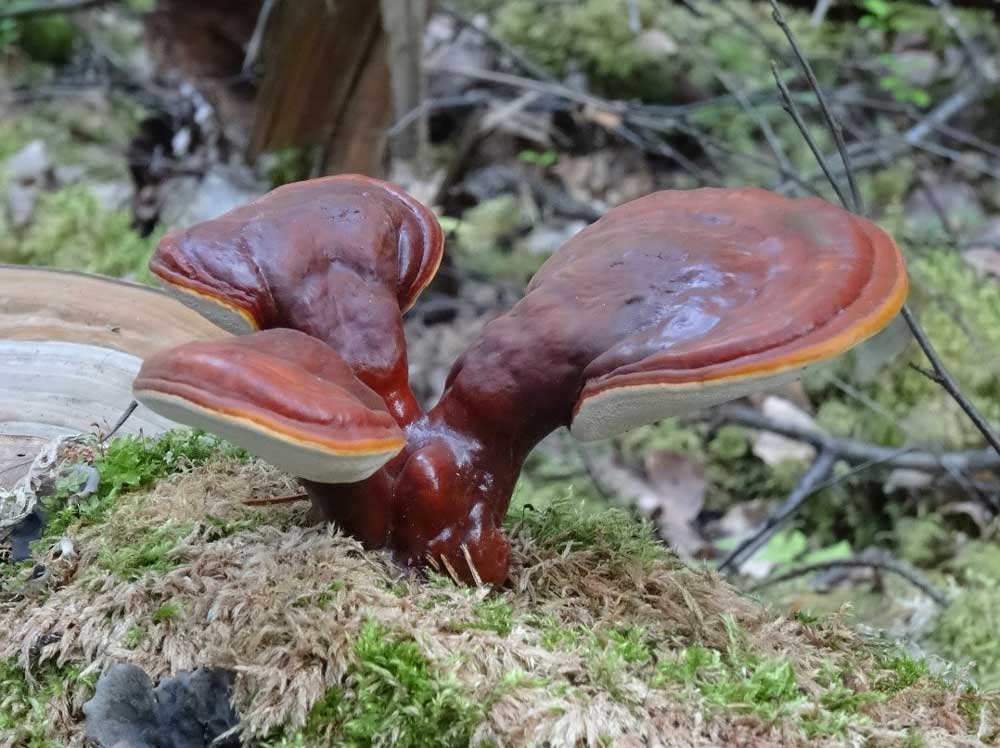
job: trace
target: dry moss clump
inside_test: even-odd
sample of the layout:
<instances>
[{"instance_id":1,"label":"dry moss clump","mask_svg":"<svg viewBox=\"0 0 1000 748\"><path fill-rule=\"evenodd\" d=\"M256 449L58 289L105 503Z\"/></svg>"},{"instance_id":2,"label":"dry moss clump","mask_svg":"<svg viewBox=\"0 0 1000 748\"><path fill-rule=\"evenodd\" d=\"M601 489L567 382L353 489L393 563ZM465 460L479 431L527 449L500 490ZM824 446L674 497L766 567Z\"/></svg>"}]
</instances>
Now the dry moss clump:
<instances>
[{"instance_id":1,"label":"dry moss clump","mask_svg":"<svg viewBox=\"0 0 1000 748\"><path fill-rule=\"evenodd\" d=\"M155 678L197 667L222 667L237 673L232 702L242 716L247 743L266 746L703 746L911 745L959 746L997 739L998 699L932 676L925 664L863 637L839 621L780 616L739 594L711 571L683 567L654 542L647 528L619 512L581 515L571 504L513 510L510 527L515 547L510 584L498 591L457 587L446 577L412 578L329 527L309 526L301 504L248 508L242 500L294 493L293 483L260 463L221 457L159 481L152 489L121 494L101 523L67 528L75 552L49 555L50 585L35 596L10 594L16 580L7 576L8 595L0 597L0 678L11 696L0 700L0 745L81 745L87 687L53 688L61 675L89 685L100 670L114 662L133 662ZM43 698L51 708L33 708Z\"/></svg>"}]
</instances>

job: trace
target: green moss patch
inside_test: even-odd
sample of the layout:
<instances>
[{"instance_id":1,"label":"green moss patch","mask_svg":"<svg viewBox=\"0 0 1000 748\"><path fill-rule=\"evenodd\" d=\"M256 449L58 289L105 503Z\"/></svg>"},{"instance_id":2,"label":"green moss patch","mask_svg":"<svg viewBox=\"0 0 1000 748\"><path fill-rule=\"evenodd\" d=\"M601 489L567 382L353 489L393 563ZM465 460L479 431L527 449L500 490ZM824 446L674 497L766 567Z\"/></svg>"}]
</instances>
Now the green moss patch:
<instances>
[{"instance_id":1,"label":"green moss patch","mask_svg":"<svg viewBox=\"0 0 1000 748\"><path fill-rule=\"evenodd\" d=\"M578 746L627 745L665 734L684 736L685 745L840 745L849 739L891 735L903 742L914 725L941 746L955 745L998 724L995 696L931 676L923 664L862 637L835 619L781 616L742 596L709 570L683 567L651 538L649 527L620 512L580 512L576 501L512 511L508 527L513 543L511 581L500 590L457 587L445 578L422 580L404 575L385 558L326 527L308 527L301 506L248 508L243 499L290 494L295 488L269 467L217 453L140 489L119 491L102 512L64 527L77 552L72 563L49 557L53 577L43 594L0 601L0 659L17 673L40 674L51 663L93 673L113 662L134 662L156 678L180 670L212 665L237 672L233 698L249 734L271 746L473 745ZM67 719L33 723L32 740L73 742L82 734L78 705L65 694L29 685L27 693ZM0 714L9 721L25 707L0 704Z\"/></svg>"}]
</instances>

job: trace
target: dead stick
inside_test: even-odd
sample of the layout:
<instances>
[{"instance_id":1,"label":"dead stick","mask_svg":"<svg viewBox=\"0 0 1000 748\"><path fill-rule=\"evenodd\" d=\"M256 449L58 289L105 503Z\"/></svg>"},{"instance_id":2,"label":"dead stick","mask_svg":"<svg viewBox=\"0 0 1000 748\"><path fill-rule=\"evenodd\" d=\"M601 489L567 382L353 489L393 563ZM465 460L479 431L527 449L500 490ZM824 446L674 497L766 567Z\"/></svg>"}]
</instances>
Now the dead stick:
<instances>
[{"instance_id":1,"label":"dead stick","mask_svg":"<svg viewBox=\"0 0 1000 748\"><path fill-rule=\"evenodd\" d=\"M831 450L823 450L802 476L796 486L782 504L765 522L760 528L742 542L725 557L719 566L719 570L723 571L748 559L779 526L790 517L808 497L817 491L819 486L829 475L837 459L837 454Z\"/></svg>"},{"instance_id":2,"label":"dead stick","mask_svg":"<svg viewBox=\"0 0 1000 748\"><path fill-rule=\"evenodd\" d=\"M136 410L139 403L133 399L111 429L101 440L101 444L105 443L120 429Z\"/></svg>"},{"instance_id":3,"label":"dead stick","mask_svg":"<svg viewBox=\"0 0 1000 748\"><path fill-rule=\"evenodd\" d=\"M897 574L919 589L937 604L942 607L947 607L949 603L948 598L914 570L900 563L888 560L841 559L830 561L803 565L764 580L750 587L747 591L752 593L768 587L816 572L821 572L839 568L872 568Z\"/></svg>"},{"instance_id":4,"label":"dead stick","mask_svg":"<svg viewBox=\"0 0 1000 748\"><path fill-rule=\"evenodd\" d=\"M995 470L1000 469L1000 455L990 449L937 453L909 448L906 452L858 440L834 436L821 431L803 428L774 421L753 408L736 405L724 405L717 408L709 417L724 422L775 433L785 437L810 444L820 450L834 450L846 463L855 464L870 460L877 460L888 467L914 470L934 474L946 472L948 466L965 471L989 469Z\"/></svg>"},{"instance_id":5,"label":"dead stick","mask_svg":"<svg viewBox=\"0 0 1000 748\"><path fill-rule=\"evenodd\" d=\"M1000 454L1000 439L986 420L964 394L941 360L918 320L908 306L903 305L902 315L921 349L933 368L933 380L943 387L958 404L992 447ZM774 13L775 20L784 32L805 72L811 88L819 101L826 122L834 136L852 192L852 199L855 209L861 210L860 196L855 194L856 187L852 168L839 124L826 104L826 100L807 60L800 49L794 35L781 14L776 0L770 0ZM781 91L783 100L789 109L798 109L785 89ZM800 130L808 142L812 140L806 128L800 125ZM842 194L834 179L827 174L838 195ZM851 208L841 196L845 208ZM800 116L795 122L799 125Z\"/></svg>"}]
</instances>

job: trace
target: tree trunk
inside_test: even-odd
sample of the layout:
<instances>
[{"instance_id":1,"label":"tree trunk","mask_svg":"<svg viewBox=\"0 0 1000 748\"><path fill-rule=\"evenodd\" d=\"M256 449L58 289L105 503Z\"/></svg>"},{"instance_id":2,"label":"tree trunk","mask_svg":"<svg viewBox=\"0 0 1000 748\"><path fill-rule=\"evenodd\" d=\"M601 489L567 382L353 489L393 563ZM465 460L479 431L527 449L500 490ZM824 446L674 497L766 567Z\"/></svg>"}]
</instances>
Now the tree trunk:
<instances>
[{"instance_id":1,"label":"tree trunk","mask_svg":"<svg viewBox=\"0 0 1000 748\"><path fill-rule=\"evenodd\" d=\"M250 148L251 157L268 150L290 146L313 146L319 149L318 173L353 172L376 176L384 175L386 164L385 132L391 116L391 99L386 36L382 26L378 3L365 0L294 0L279 3L272 14L264 47L264 73Z\"/></svg>"}]
</instances>

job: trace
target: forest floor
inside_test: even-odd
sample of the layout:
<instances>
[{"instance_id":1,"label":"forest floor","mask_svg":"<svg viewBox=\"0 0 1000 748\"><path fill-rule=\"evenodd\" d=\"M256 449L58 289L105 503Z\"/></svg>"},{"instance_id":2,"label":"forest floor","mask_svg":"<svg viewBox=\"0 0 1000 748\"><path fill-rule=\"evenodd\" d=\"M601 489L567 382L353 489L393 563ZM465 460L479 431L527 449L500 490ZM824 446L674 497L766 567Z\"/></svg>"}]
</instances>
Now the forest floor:
<instances>
[{"instance_id":1,"label":"forest floor","mask_svg":"<svg viewBox=\"0 0 1000 748\"><path fill-rule=\"evenodd\" d=\"M1000 742L1000 465L947 392L908 364L927 365L904 325L895 323L873 341L794 385L693 419L664 421L586 449L558 432L530 456L507 521L516 551L510 581L503 590L464 589L443 576L414 580L327 528L310 527L300 506L248 507L241 501L295 494L294 480L203 436L173 435L157 444L127 438L71 452L103 473L100 490L77 504L64 480L45 500L50 522L30 561L0 566L0 746L82 744L86 704L101 672L117 662L137 665L154 681L195 669L220 668L248 736L259 745L776 745L959 746ZM448 235L449 262L407 318L413 388L428 403L439 394L451 363L487 320L509 307L545 256L609 207L657 189L747 184L837 200L777 94L770 63L775 60L823 153L836 150L767 2L671 3L589 0L579 3L467 0L439 9L427 30L431 147L427 164L394 163L392 176L435 208ZM309 172L308 150L272 152L252 169L231 154L215 101L165 66L145 42L143 3L109 3L109 7L23 22L0 21L0 262L64 267L149 282L146 260L163 231L212 216ZM858 1L819 14L811 3L785 12L844 126L864 203L907 253L912 304L964 392L995 426L1000 420L1000 29L991 11L957 9L946 3ZM853 439L826 482L784 524L765 534L759 530L816 458L818 438ZM877 446L929 457L920 471L867 458ZM759 549L721 572L718 563L744 540L759 536ZM20 476L2 464L0 489Z\"/></svg>"}]
</instances>

